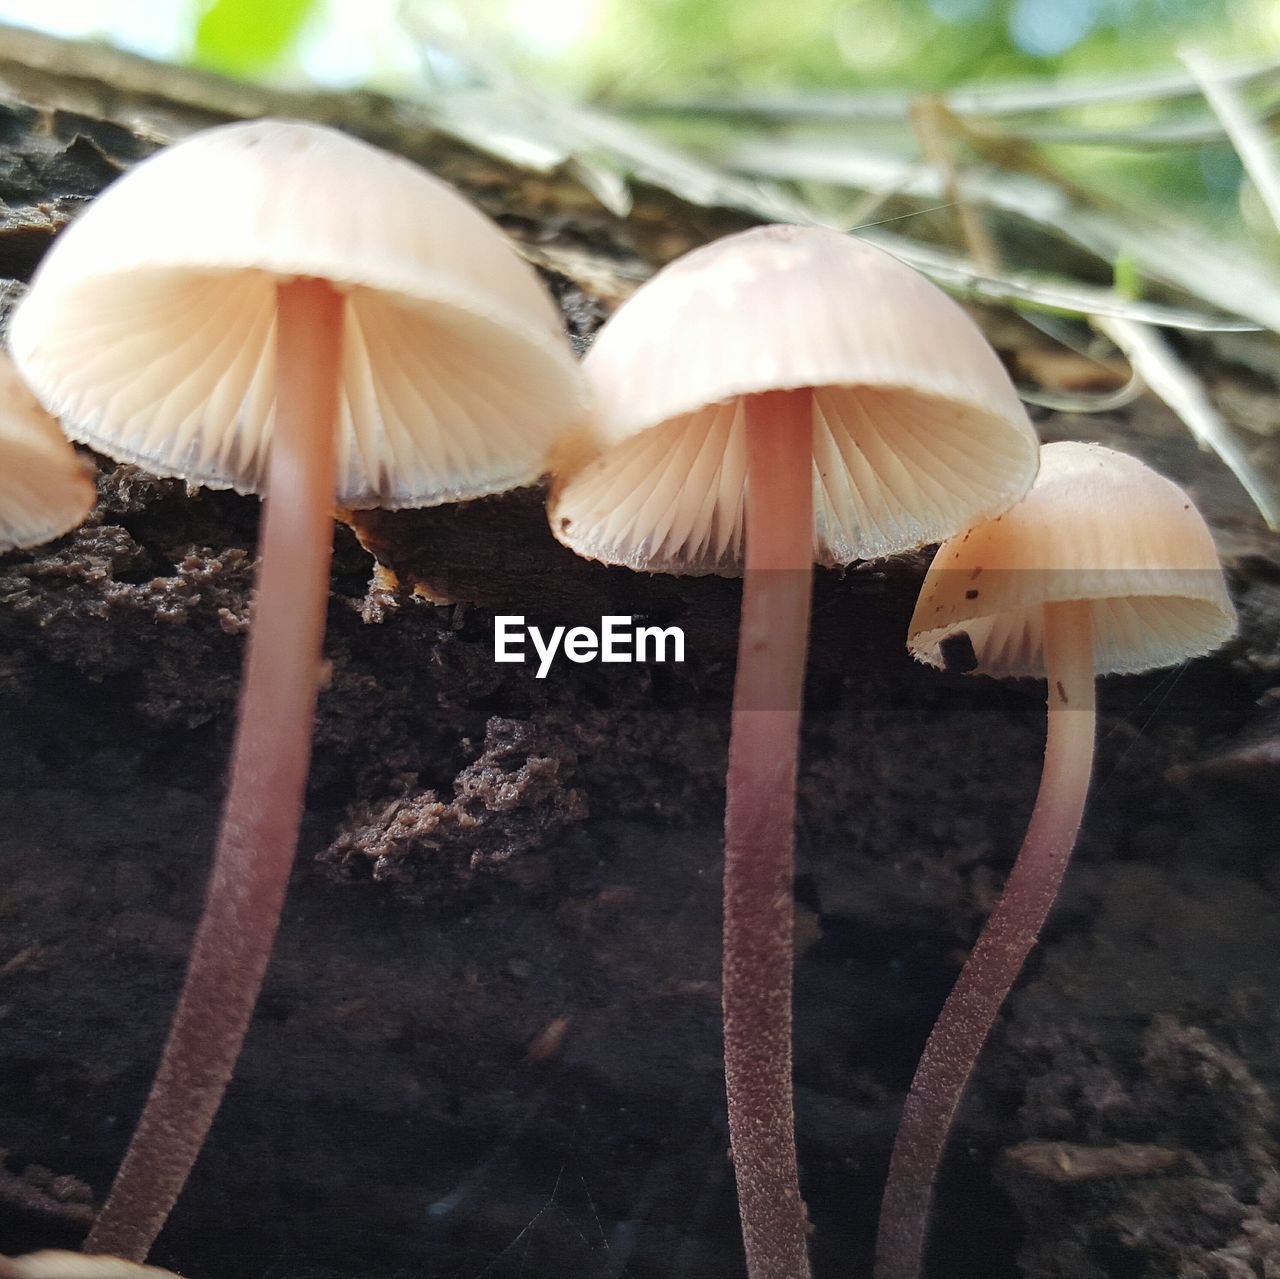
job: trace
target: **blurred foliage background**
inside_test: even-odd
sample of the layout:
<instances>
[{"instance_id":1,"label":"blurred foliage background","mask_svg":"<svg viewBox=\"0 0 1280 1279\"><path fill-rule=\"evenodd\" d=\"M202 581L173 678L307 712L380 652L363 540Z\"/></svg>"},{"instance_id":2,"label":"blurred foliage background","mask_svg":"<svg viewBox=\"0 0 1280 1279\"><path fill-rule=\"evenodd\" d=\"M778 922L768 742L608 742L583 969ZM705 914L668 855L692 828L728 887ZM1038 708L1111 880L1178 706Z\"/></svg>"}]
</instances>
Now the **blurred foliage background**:
<instances>
[{"instance_id":1,"label":"blurred foliage background","mask_svg":"<svg viewBox=\"0 0 1280 1279\"><path fill-rule=\"evenodd\" d=\"M1280 48L1280 6L1273 0L786 0L387 0L135 0L127 6L101 4L100 0L2 0L0 18L56 32L100 37L143 52L239 75L393 86L414 75L417 36L433 28L452 42L468 45L543 86L587 97L637 97L787 88L887 87L931 92L977 81L1058 73L1124 71L1170 64L1178 45L1191 40L1227 57Z\"/></svg>"},{"instance_id":2,"label":"blurred foliage background","mask_svg":"<svg viewBox=\"0 0 1280 1279\"><path fill-rule=\"evenodd\" d=\"M0 19L59 33L100 38L160 58L272 83L372 87L407 95L517 82L566 99L644 116L646 125L686 144L713 150L724 137L723 115L710 122L705 107L731 101L773 101L780 95L887 91L908 96L1033 77L1095 77L1176 66L1178 49L1190 43L1225 61L1280 53L1280 2L1273 0L353 0L134 0L126 7L93 0L0 0ZM1114 154L1096 141L1085 157L1070 151L1057 156L1074 172L1231 212L1242 174L1232 145L1217 137L1180 145L1171 157L1163 146L1127 145ZM1069 118L1078 128L1136 130L1193 116L1195 104L1182 103L1171 117L1165 103L1123 98L1081 104ZM893 144L891 132L863 119L863 133Z\"/></svg>"},{"instance_id":3,"label":"blurred foliage background","mask_svg":"<svg viewBox=\"0 0 1280 1279\"><path fill-rule=\"evenodd\" d=\"M1232 357L1280 377L1280 149L1280 0L129 0L0 0L0 20L64 35L102 39L149 56L285 88L369 88L409 102L425 121L524 168L566 171L612 213L626 216L637 181L667 189L689 202L736 207L758 218L822 223L860 231L963 297L997 305L1084 362L1080 386L1024 388L1026 397L1080 411L1105 410L1148 389L1165 399L1203 444L1220 452L1274 528L1280 526L1280 478L1223 416L1196 372L1197 353L1235 339ZM1268 436L1280 427L1266 414L1248 430ZM1094 375L1118 365L1120 386Z\"/></svg>"}]
</instances>

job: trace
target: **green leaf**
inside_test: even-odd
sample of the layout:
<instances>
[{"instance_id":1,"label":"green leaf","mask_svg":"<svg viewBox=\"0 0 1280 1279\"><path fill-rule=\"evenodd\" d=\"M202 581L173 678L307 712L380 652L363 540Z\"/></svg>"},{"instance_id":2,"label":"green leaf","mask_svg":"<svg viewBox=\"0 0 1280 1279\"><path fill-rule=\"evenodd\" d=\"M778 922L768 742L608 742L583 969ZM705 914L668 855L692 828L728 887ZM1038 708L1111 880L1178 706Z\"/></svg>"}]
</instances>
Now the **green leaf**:
<instances>
[{"instance_id":1,"label":"green leaf","mask_svg":"<svg viewBox=\"0 0 1280 1279\"><path fill-rule=\"evenodd\" d=\"M304 22L316 6L316 0L213 0L200 17L196 28L193 61L195 65L233 75L247 75L261 70L275 62L296 38Z\"/></svg>"},{"instance_id":2,"label":"green leaf","mask_svg":"<svg viewBox=\"0 0 1280 1279\"><path fill-rule=\"evenodd\" d=\"M1116 256L1113 265L1113 286L1117 294L1128 300L1137 300L1142 295L1142 277L1141 270L1131 254L1122 249Z\"/></svg>"}]
</instances>

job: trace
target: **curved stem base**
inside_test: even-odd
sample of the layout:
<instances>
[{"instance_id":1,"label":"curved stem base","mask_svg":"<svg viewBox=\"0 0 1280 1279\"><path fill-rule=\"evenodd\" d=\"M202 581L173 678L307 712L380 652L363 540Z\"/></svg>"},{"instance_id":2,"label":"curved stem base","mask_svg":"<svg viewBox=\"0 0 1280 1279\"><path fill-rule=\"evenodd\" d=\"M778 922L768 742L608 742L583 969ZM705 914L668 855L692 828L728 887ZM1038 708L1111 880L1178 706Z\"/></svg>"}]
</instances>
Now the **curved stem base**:
<instances>
[{"instance_id":1,"label":"curved stem base","mask_svg":"<svg viewBox=\"0 0 1280 1279\"><path fill-rule=\"evenodd\" d=\"M1095 688L1090 604L1085 602L1045 605L1044 635L1048 688L1048 721L1044 770L1030 824L1008 881L931 1033L907 1097L892 1157L877 1241L876 1279L917 1279L920 1273L933 1185L956 1110L985 1041L1055 901L1080 825L1092 767L1095 733Z\"/></svg>"}]
</instances>

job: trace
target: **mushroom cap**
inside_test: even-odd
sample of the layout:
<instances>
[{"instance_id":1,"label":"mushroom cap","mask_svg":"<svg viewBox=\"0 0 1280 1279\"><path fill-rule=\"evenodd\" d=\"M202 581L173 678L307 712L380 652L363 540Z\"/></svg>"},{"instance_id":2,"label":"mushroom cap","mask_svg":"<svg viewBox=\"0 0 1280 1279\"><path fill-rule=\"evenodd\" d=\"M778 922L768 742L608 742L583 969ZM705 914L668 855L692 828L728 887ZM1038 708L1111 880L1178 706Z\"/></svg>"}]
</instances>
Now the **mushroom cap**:
<instances>
[{"instance_id":1,"label":"mushroom cap","mask_svg":"<svg viewBox=\"0 0 1280 1279\"><path fill-rule=\"evenodd\" d=\"M0 551L38 545L69 531L82 522L96 501L96 489L90 474L54 421L39 405L7 356L0 352Z\"/></svg>"},{"instance_id":2,"label":"mushroom cap","mask_svg":"<svg viewBox=\"0 0 1280 1279\"><path fill-rule=\"evenodd\" d=\"M0 1257L0 1279L180 1279L173 1272L126 1261L116 1257L55 1250L46 1250L14 1258Z\"/></svg>"},{"instance_id":3,"label":"mushroom cap","mask_svg":"<svg viewBox=\"0 0 1280 1279\"><path fill-rule=\"evenodd\" d=\"M1039 443L1008 376L977 327L960 307L918 273L874 246L831 230L770 225L732 235L688 254L656 274L604 324L582 366L598 398L597 439L560 467L549 513L556 537L580 554L613 563L680 573L733 572L741 570L746 469L744 396L770 390L813 387L814 555L819 562L839 563L891 554L946 537L1021 498L1035 474Z\"/></svg>"},{"instance_id":4,"label":"mushroom cap","mask_svg":"<svg viewBox=\"0 0 1280 1279\"><path fill-rule=\"evenodd\" d=\"M1038 478L1026 498L1010 511L942 544L926 576L909 629L908 648L917 660L943 668L943 642L964 632L972 644L978 672L996 676L1044 676L1043 604L1089 600L1093 626L1095 667L1098 673L1134 673L1171 665L1213 650L1235 634L1236 622L1211 534L1191 500L1178 486L1130 456L1093 444L1066 442L1044 446Z\"/></svg>"},{"instance_id":5,"label":"mushroom cap","mask_svg":"<svg viewBox=\"0 0 1280 1279\"><path fill-rule=\"evenodd\" d=\"M325 279L345 295L338 450L338 504L349 506L423 506L487 494L538 479L555 436L585 413L585 394L555 307L538 279L497 226L441 181L405 161L333 130L303 123L271 120L215 127L150 157L110 186L58 239L41 264L12 322L10 346L24 377L72 436L114 457L208 486L260 492L274 421L276 284L299 276Z\"/></svg>"}]
</instances>

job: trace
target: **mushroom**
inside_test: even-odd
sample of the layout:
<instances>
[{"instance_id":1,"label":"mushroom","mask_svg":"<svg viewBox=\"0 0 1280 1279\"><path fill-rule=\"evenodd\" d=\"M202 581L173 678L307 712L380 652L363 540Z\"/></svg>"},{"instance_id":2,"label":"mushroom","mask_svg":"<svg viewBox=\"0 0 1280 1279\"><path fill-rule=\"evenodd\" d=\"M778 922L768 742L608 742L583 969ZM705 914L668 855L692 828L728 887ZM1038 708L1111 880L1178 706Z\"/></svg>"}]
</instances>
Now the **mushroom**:
<instances>
[{"instance_id":1,"label":"mushroom","mask_svg":"<svg viewBox=\"0 0 1280 1279\"><path fill-rule=\"evenodd\" d=\"M268 961L297 841L319 676L334 506L426 506L494 493L538 479L552 440L586 403L557 311L537 278L498 229L445 184L409 164L332 130L294 122L261 121L213 128L150 158L115 183L60 237L41 265L12 323L11 348L25 378L73 436L112 456L200 484L266 494L256 601L228 791L209 890L180 1002L150 1099L87 1247L142 1261L187 1178L232 1072Z\"/></svg>"},{"instance_id":2,"label":"mushroom","mask_svg":"<svg viewBox=\"0 0 1280 1279\"><path fill-rule=\"evenodd\" d=\"M685 573L745 573L726 790L723 997L729 1123L748 1270L753 1279L795 1279L808 1273L805 1213L797 1181L791 1076L794 796L813 562L839 565L932 542L1011 505L1027 490L1037 466L1037 440L1006 373L970 318L938 289L884 252L831 230L775 225L729 236L670 264L623 305L602 329L582 366L597 396L599 437L566 456L556 478L548 515L557 538L583 556L638 569Z\"/></svg>"},{"instance_id":3,"label":"mushroom","mask_svg":"<svg viewBox=\"0 0 1280 1279\"><path fill-rule=\"evenodd\" d=\"M6 355L0 352L0 552L42 544L80 525L94 504L96 493L91 475L61 432L55 420L40 407Z\"/></svg>"},{"instance_id":4,"label":"mushroom","mask_svg":"<svg viewBox=\"0 0 1280 1279\"><path fill-rule=\"evenodd\" d=\"M58 1250L46 1250L13 1258L0 1256L0 1279L181 1279L175 1273L166 1270L136 1264L108 1255L89 1255Z\"/></svg>"},{"instance_id":5,"label":"mushroom","mask_svg":"<svg viewBox=\"0 0 1280 1279\"><path fill-rule=\"evenodd\" d=\"M907 1098L890 1166L877 1247L876 1279L915 1279L920 1271L932 1187L951 1123L983 1044L1053 904L1081 823L1094 752L1096 674L1145 672L1210 652L1234 634L1235 620L1210 532L1185 493L1136 459L1097 445L1069 442L1044 446L1037 481L1020 506L941 545L925 580L909 629L908 647L915 658L933 666L996 676L1045 678L1049 689L1044 770L1028 829L1007 883L929 1037Z\"/></svg>"}]
</instances>

